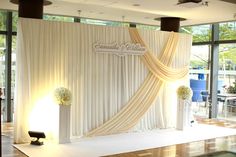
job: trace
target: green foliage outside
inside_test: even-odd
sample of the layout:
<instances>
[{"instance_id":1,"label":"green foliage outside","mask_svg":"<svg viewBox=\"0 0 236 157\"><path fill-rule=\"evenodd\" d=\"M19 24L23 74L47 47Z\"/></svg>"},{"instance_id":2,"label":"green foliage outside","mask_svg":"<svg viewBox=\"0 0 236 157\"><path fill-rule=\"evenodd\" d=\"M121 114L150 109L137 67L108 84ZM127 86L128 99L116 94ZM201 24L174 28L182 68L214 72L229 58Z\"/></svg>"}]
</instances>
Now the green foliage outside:
<instances>
[{"instance_id":1,"label":"green foliage outside","mask_svg":"<svg viewBox=\"0 0 236 157\"><path fill-rule=\"evenodd\" d=\"M57 21L72 22L74 22L74 18L72 17L59 16L51 15L44 15L43 18L44 20Z\"/></svg>"},{"instance_id":2,"label":"green foliage outside","mask_svg":"<svg viewBox=\"0 0 236 157\"><path fill-rule=\"evenodd\" d=\"M2 31L6 30L6 12L0 11L0 30ZM1 57L4 53L5 46L6 44L5 45L6 42L5 35L0 35L0 55Z\"/></svg>"},{"instance_id":3,"label":"green foliage outside","mask_svg":"<svg viewBox=\"0 0 236 157\"><path fill-rule=\"evenodd\" d=\"M190 61L190 63L191 67L195 68L200 67L205 68L205 70L208 65L208 63L206 62L201 61L197 60L194 60Z\"/></svg>"},{"instance_id":4,"label":"green foliage outside","mask_svg":"<svg viewBox=\"0 0 236 157\"><path fill-rule=\"evenodd\" d=\"M232 46L235 46L230 48L226 51L223 51L219 53L219 68L222 69L223 69L223 65L225 65L225 70L236 70L236 44Z\"/></svg>"},{"instance_id":5,"label":"green foliage outside","mask_svg":"<svg viewBox=\"0 0 236 157\"><path fill-rule=\"evenodd\" d=\"M181 27L181 28L180 32L183 33L185 33L192 34L193 38L193 42L201 42L210 41L211 37L211 29L210 25L200 25L198 26L193 26Z\"/></svg>"},{"instance_id":6,"label":"green foliage outside","mask_svg":"<svg viewBox=\"0 0 236 157\"><path fill-rule=\"evenodd\" d=\"M18 13L17 12L13 12L12 17L13 21L12 22L12 31L15 32L17 31L17 25L18 17Z\"/></svg>"},{"instance_id":7,"label":"green foliage outside","mask_svg":"<svg viewBox=\"0 0 236 157\"><path fill-rule=\"evenodd\" d=\"M222 50L219 54L219 69L221 70L223 69L223 65L225 65L225 70L236 70L236 44L229 44L232 46L225 51ZM200 60L191 60L190 63L191 67L195 68L198 67L202 67L207 68L208 66L208 62Z\"/></svg>"},{"instance_id":8,"label":"green foliage outside","mask_svg":"<svg viewBox=\"0 0 236 157\"><path fill-rule=\"evenodd\" d=\"M220 26L220 35L219 33L220 40L236 40L236 22L229 22L225 23L221 23Z\"/></svg>"},{"instance_id":9,"label":"green foliage outside","mask_svg":"<svg viewBox=\"0 0 236 157\"><path fill-rule=\"evenodd\" d=\"M0 11L0 30L3 30L1 31L6 30L6 12L2 11Z\"/></svg>"},{"instance_id":10,"label":"green foliage outside","mask_svg":"<svg viewBox=\"0 0 236 157\"><path fill-rule=\"evenodd\" d=\"M227 50L224 50L220 51L219 56L219 69L222 70L223 70L223 66L225 65L225 70L236 70L236 44L230 44L228 45L222 45L222 49L225 49L227 46ZM191 67L195 68L199 67L206 68L208 67L208 62L201 60L191 60L190 63ZM232 47L229 47L230 46Z\"/></svg>"},{"instance_id":11,"label":"green foliage outside","mask_svg":"<svg viewBox=\"0 0 236 157\"><path fill-rule=\"evenodd\" d=\"M90 24L98 25L111 26L127 26L128 28L129 24L127 23L125 23L113 21L107 21L101 20L89 19L81 18L81 23Z\"/></svg>"},{"instance_id":12,"label":"green foliage outside","mask_svg":"<svg viewBox=\"0 0 236 157\"><path fill-rule=\"evenodd\" d=\"M5 35L0 35L0 57L4 56L5 54L6 40L6 39Z\"/></svg>"},{"instance_id":13,"label":"green foliage outside","mask_svg":"<svg viewBox=\"0 0 236 157\"><path fill-rule=\"evenodd\" d=\"M227 93L236 94L236 82L233 82L233 85L230 85L227 89Z\"/></svg>"},{"instance_id":14,"label":"green foliage outside","mask_svg":"<svg viewBox=\"0 0 236 157\"><path fill-rule=\"evenodd\" d=\"M200 25L198 26L193 26L181 27L181 28L180 32L185 33L192 34L193 36L193 42L206 42L211 40L211 29L210 25ZM227 22L225 23L220 23L219 30L219 36L220 40L236 40L236 22Z\"/></svg>"},{"instance_id":15,"label":"green foliage outside","mask_svg":"<svg viewBox=\"0 0 236 157\"><path fill-rule=\"evenodd\" d=\"M226 65L226 70L234 69L235 71L236 59L236 44L224 44L220 45L220 46L222 50L220 50L219 57L219 63L220 69L222 69L224 64ZM184 33L192 34L193 36L193 42L207 42L211 40L211 29L210 25L201 25L197 26L193 26L181 27L181 32ZM236 22L227 22L225 23L220 23L219 28L219 36L220 40L236 40ZM208 67L208 62L204 61L197 59L199 60L191 60L190 63L191 67L204 67L204 68ZM228 61L227 65L225 62L227 62ZM230 65L229 63L230 60Z\"/></svg>"}]
</instances>

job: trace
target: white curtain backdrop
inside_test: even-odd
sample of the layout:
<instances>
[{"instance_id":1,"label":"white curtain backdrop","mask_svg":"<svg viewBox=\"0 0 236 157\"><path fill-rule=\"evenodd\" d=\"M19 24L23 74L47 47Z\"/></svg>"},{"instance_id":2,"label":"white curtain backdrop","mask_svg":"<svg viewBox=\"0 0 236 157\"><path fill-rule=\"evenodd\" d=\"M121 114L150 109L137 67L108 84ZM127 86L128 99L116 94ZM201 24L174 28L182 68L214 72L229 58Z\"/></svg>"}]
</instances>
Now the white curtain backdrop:
<instances>
[{"instance_id":1,"label":"white curtain backdrop","mask_svg":"<svg viewBox=\"0 0 236 157\"><path fill-rule=\"evenodd\" d=\"M79 137L102 124L118 112L127 102L144 80L148 72L138 56L132 56L132 55L121 57L109 54L98 54L93 51L93 43L97 42L104 43L122 43L131 41L127 28L100 26L73 23L57 22L20 18L18 22L17 42L16 79L16 90L15 101L16 105L15 118L15 142L20 143L28 141L27 130L45 131L48 138L54 138L57 127L57 118L58 106L53 103L52 99L52 93L56 87L62 86L68 88L72 93L72 136ZM136 127L130 131L158 128L166 128L175 126L176 105L176 88L181 84L189 85L187 76L186 79L165 84L161 90L156 102L149 110ZM146 44L153 53L158 56L165 45L170 33L166 32L146 30L138 30ZM185 66L189 64L191 44L191 36L186 34L180 34L180 40L172 66L176 68Z\"/></svg>"}]
</instances>

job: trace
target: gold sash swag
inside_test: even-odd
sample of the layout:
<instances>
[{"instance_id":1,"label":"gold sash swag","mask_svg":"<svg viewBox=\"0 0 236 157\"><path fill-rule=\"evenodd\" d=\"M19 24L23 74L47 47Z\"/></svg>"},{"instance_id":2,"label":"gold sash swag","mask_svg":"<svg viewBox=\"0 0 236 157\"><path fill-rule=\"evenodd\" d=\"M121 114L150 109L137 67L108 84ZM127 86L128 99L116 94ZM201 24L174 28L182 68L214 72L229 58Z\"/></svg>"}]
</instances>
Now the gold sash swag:
<instances>
[{"instance_id":1,"label":"gold sash swag","mask_svg":"<svg viewBox=\"0 0 236 157\"><path fill-rule=\"evenodd\" d=\"M183 68L178 69L174 69L170 67L174 57L178 43L179 37L178 33L172 32L162 53L158 58L153 55L149 50L142 56L140 56L144 64L148 68L149 72L143 83L127 103L117 114L100 126L89 132L88 132L87 136L93 136L106 135L118 133L126 132L135 126L152 105L155 101L162 86L165 81L175 81L184 78L188 73L188 68L187 66ZM138 32L136 28L129 28L129 31L131 39L134 43L139 43L143 46L147 47Z\"/></svg>"}]
</instances>

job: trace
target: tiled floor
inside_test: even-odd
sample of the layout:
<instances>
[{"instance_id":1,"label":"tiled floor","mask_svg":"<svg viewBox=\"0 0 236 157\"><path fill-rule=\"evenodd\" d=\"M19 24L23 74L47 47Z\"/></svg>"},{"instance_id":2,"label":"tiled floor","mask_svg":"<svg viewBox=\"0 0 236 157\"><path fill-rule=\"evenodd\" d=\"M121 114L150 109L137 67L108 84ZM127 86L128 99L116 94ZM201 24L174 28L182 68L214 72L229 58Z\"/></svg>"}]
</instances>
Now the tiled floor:
<instances>
[{"instance_id":1,"label":"tiled floor","mask_svg":"<svg viewBox=\"0 0 236 157\"><path fill-rule=\"evenodd\" d=\"M152 149L145 150L126 153L106 156L107 157L187 157L198 156L206 153L210 153L218 151L230 150L231 151L236 152L236 136L228 136L230 137L225 137L207 140L194 142L190 143L174 145L170 146ZM223 127L236 128L236 122L231 122L223 120L213 119L207 119L199 117L195 118L197 119L198 123L213 125L221 126ZM225 157L233 157L231 156L222 156ZM219 157L221 156L216 156Z\"/></svg>"},{"instance_id":2,"label":"tiled floor","mask_svg":"<svg viewBox=\"0 0 236 157\"><path fill-rule=\"evenodd\" d=\"M13 124L11 123L4 123L4 125L2 125L2 153L3 157L27 157L27 156L23 154L12 146L13 142Z\"/></svg>"},{"instance_id":3,"label":"tiled floor","mask_svg":"<svg viewBox=\"0 0 236 157\"><path fill-rule=\"evenodd\" d=\"M107 156L105 157L184 157L197 156L206 153L225 150L230 150L236 152L236 136L228 136L230 137L225 137L207 140L203 141L199 141L190 143L174 145L165 147L158 148L132 152ZM7 126L9 127L3 127L3 133L9 136L2 136L3 140L3 157L27 157L20 152L12 147L12 142L13 144L12 138L8 137L13 135L12 134L12 129L8 129L12 127L13 126L9 125ZM202 123L212 125L222 126L225 127L236 128L236 122L231 122L223 120L211 119L211 120L199 117L195 119L197 119L198 123ZM225 156L223 157L227 157L229 156Z\"/></svg>"},{"instance_id":4,"label":"tiled floor","mask_svg":"<svg viewBox=\"0 0 236 157\"><path fill-rule=\"evenodd\" d=\"M127 153L113 155L105 156L108 157L189 157L201 155L207 153L208 153L225 150L229 150L236 151L236 136L230 136L232 137L227 137L212 139L203 141L199 141L185 144L182 144L164 147L160 148L144 150L142 151L138 151ZM225 156L223 157L227 157L229 156Z\"/></svg>"},{"instance_id":5,"label":"tiled floor","mask_svg":"<svg viewBox=\"0 0 236 157\"><path fill-rule=\"evenodd\" d=\"M2 136L2 153L3 157L27 157L27 156L23 154L12 146L13 142L13 139L11 137L7 136Z\"/></svg>"}]
</instances>

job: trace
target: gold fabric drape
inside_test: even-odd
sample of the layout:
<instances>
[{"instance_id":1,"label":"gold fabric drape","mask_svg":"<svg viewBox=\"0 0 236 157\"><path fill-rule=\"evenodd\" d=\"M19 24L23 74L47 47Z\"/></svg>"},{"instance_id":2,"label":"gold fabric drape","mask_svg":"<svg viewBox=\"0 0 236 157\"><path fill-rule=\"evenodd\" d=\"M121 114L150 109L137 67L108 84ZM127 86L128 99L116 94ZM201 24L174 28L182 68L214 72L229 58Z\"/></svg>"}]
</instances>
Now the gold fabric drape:
<instances>
[{"instance_id":1,"label":"gold fabric drape","mask_svg":"<svg viewBox=\"0 0 236 157\"><path fill-rule=\"evenodd\" d=\"M150 71L147 76L143 83L140 87L127 103L117 114L107 121L102 125L89 132L86 136L109 135L107 134L121 133L129 130L136 125L143 116L154 102L159 92L164 81L174 81L181 78L185 77L188 73L188 67L183 68L179 69L173 69L169 67L171 64L174 57L179 38L178 33L171 33L166 45L162 53L158 59L148 50L141 58L143 62L147 67ZM141 38L136 28L130 28L129 31L131 39L134 43L139 43L142 45L147 47Z\"/></svg>"},{"instance_id":2,"label":"gold fabric drape","mask_svg":"<svg viewBox=\"0 0 236 157\"><path fill-rule=\"evenodd\" d=\"M141 57L143 62L147 67L149 71L151 71L153 75L154 75L163 81L174 81L182 78L185 77L188 72L188 67L177 69L170 68L169 66L172 62L174 55L173 51L174 52L175 52L178 42L178 34L176 33L171 33L171 34L168 41L166 46L161 56L160 55L160 60L153 55L149 50ZM130 34L131 38L134 43L139 43L143 46L147 47L144 42L141 38L137 30L138 29L129 29Z\"/></svg>"}]
</instances>

